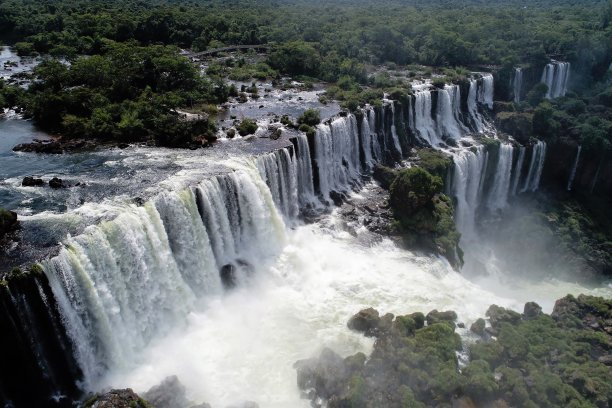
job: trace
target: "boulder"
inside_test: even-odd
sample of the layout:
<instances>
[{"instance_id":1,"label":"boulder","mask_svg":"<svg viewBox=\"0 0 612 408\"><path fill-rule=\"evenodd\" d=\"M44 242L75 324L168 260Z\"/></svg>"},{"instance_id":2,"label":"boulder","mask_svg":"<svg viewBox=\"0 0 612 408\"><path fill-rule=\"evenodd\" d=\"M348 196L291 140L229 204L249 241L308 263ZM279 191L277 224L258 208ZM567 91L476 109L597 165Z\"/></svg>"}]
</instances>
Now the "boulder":
<instances>
[{"instance_id":1,"label":"boulder","mask_svg":"<svg viewBox=\"0 0 612 408\"><path fill-rule=\"evenodd\" d=\"M184 386L181 384L176 376L171 376L166 378L158 385L154 386L146 392L142 394L143 398L147 400L154 408L177 408L186 407L190 404L185 395L186 390Z\"/></svg>"},{"instance_id":2,"label":"boulder","mask_svg":"<svg viewBox=\"0 0 612 408\"><path fill-rule=\"evenodd\" d=\"M523 315L526 320L529 320L537 317L541 315L542 313L542 309L537 303L533 302L527 302L524 307L524 310Z\"/></svg>"},{"instance_id":3,"label":"boulder","mask_svg":"<svg viewBox=\"0 0 612 408\"><path fill-rule=\"evenodd\" d=\"M521 315L515 311L509 310L499 306L495 305L491 305L485 314L489 319L492 327L496 329L499 324L503 322L514 324L518 323L521 319Z\"/></svg>"},{"instance_id":4,"label":"boulder","mask_svg":"<svg viewBox=\"0 0 612 408\"><path fill-rule=\"evenodd\" d=\"M454 328L456 324L454 323L457 318L457 313L451 310L449 311L444 311L440 312L440 311L434 309L427 314L426 319L428 326L437 323L445 323L449 324Z\"/></svg>"},{"instance_id":5,"label":"boulder","mask_svg":"<svg viewBox=\"0 0 612 408\"><path fill-rule=\"evenodd\" d=\"M49 186L54 189L58 189L61 188L66 187L64 184L62 179L55 177L53 177L49 182Z\"/></svg>"},{"instance_id":6,"label":"boulder","mask_svg":"<svg viewBox=\"0 0 612 408\"><path fill-rule=\"evenodd\" d=\"M480 318L479 317L470 327L470 331L480 336L484 336L485 332L486 323L484 319Z\"/></svg>"},{"instance_id":7,"label":"boulder","mask_svg":"<svg viewBox=\"0 0 612 408\"><path fill-rule=\"evenodd\" d=\"M44 185L44 181L42 179L29 176L26 176L22 181L22 186L31 187L39 187Z\"/></svg>"},{"instance_id":8,"label":"boulder","mask_svg":"<svg viewBox=\"0 0 612 408\"><path fill-rule=\"evenodd\" d=\"M15 212L7 210L0 208L0 239L2 239L6 234L15 230L19 226L17 216Z\"/></svg>"},{"instance_id":9,"label":"boulder","mask_svg":"<svg viewBox=\"0 0 612 408\"><path fill-rule=\"evenodd\" d=\"M349 329L364 333L367 336L374 336L379 326L381 319L378 311L372 308L368 308L360 311L349 319L347 325Z\"/></svg>"}]
</instances>

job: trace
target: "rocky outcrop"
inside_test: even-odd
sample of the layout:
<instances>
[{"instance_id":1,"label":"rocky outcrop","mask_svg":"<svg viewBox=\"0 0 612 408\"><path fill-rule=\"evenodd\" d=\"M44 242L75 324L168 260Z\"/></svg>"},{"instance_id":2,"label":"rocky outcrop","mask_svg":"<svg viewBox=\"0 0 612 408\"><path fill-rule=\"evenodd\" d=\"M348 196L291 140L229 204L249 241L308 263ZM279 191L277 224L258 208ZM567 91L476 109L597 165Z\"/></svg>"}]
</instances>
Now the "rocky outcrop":
<instances>
[{"instance_id":1,"label":"rocky outcrop","mask_svg":"<svg viewBox=\"0 0 612 408\"><path fill-rule=\"evenodd\" d=\"M525 305L523 314L494 305L486 312L492 327L496 332L495 338L485 333L485 319L478 319L472 326L472 331L482 337L477 343L463 344L454 330L455 313L432 311L427 314L427 326L418 325L416 314L391 318L391 328L375 331L382 320L378 311L366 308L351 318L349 326L377 338L369 359L361 353L344 358L326 348L318 358L299 361L295 364L299 386L312 401L312 406L333 408L356 407L370 408L437 407L443 406L464 407L592 406L607 407L612 399L612 385L609 381L612 371L612 336L608 331L612 309L612 300L588 296L568 296L557 301L552 317L541 312L541 307L532 301ZM467 348L469 358L460 370L456 351Z\"/></svg>"},{"instance_id":2,"label":"rocky outcrop","mask_svg":"<svg viewBox=\"0 0 612 408\"><path fill-rule=\"evenodd\" d=\"M441 193L443 186L442 179L419 167L414 167L400 171L390 188L390 203L395 217L404 233L404 239L409 246L421 247L445 256L455 268L459 268L463 265L462 252L459 246L460 235L456 229L454 218L454 208L451 198Z\"/></svg>"},{"instance_id":3,"label":"rocky outcrop","mask_svg":"<svg viewBox=\"0 0 612 408\"><path fill-rule=\"evenodd\" d=\"M42 179L34 177L28 176L22 180L22 186L27 187L40 187L44 185L44 181Z\"/></svg>"},{"instance_id":4,"label":"rocky outcrop","mask_svg":"<svg viewBox=\"0 0 612 408\"><path fill-rule=\"evenodd\" d=\"M4 236L16 230L19 225L17 215L15 212L7 210L0 208L0 242Z\"/></svg>"},{"instance_id":5,"label":"rocky outcrop","mask_svg":"<svg viewBox=\"0 0 612 408\"><path fill-rule=\"evenodd\" d=\"M97 395L85 402L84 407L87 408L152 408L150 404L149 404L130 389L114 389L105 393Z\"/></svg>"}]
</instances>

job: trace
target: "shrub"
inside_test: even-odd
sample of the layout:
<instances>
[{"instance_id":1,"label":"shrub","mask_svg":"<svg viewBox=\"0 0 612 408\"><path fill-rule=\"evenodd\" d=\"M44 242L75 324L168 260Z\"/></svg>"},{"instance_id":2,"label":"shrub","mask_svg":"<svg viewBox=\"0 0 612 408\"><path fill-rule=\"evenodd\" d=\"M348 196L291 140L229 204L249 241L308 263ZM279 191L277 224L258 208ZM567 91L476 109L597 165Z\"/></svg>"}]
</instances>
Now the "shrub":
<instances>
[{"instance_id":1,"label":"shrub","mask_svg":"<svg viewBox=\"0 0 612 408\"><path fill-rule=\"evenodd\" d=\"M314 109L308 109L298 118L298 122L300 125L304 124L310 126L315 126L320 123L321 119L320 118L320 113L318 110Z\"/></svg>"},{"instance_id":2,"label":"shrub","mask_svg":"<svg viewBox=\"0 0 612 408\"><path fill-rule=\"evenodd\" d=\"M239 134L242 136L253 134L257 131L258 127L257 123L254 120L247 118L241 121L237 128Z\"/></svg>"}]
</instances>

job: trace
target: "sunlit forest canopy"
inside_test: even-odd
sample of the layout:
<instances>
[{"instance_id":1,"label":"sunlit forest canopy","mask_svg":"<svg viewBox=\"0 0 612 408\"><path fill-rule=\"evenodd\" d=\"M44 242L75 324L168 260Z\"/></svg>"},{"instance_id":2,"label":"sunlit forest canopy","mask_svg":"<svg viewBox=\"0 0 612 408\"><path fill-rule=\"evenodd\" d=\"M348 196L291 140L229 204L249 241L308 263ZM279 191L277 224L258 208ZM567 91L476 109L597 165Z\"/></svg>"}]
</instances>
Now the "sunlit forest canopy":
<instances>
[{"instance_id":1,"label":"sunlit forest canopy","mask_svg":"<svg viewBox=\"0 0 612 408\"><path fill-rule=\"evenodd\" d=\"M0 1L0 35L8 42L22 41L38 53L73 54L93 54L99 52L102 37L121 42L134 39L144 44L159 43L200 50L222 45L307 42L323 57L338 57L373 63L387 62L438 65L501 64L510 61L526 61L542 59L547 55L561 55L566 59L589 59L600 62L603 67L609 58L611 38L612 3L594 0L581 2L560 0L534 1L384 1L375 3L358 0L329 2L317 1L190 1L49 1L12 1Z\"/></svg>"}]
</instances>

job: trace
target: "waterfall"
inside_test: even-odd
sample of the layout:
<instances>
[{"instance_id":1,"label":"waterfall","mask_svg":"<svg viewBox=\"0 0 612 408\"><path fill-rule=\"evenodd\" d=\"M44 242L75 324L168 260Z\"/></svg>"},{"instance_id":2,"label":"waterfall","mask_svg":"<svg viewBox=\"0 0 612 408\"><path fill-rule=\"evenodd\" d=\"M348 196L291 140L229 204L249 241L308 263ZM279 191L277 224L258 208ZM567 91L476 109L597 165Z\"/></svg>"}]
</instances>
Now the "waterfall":
<instances>
[{"instance_id":1,"label":"waterfall","mask_svg":"<svg viewBox=\"0 0 612 408\"><path fill-rule=\"evenodd\" d=\"M500 210L505 208L507 204L508 192L509 192L512 169L513 150L513 146L509 144L501 144L499 148L498 162L495 170L495 174L492 188L490 191L488 201L488 208L491 210Z\"/></svg>"},{"instance_id":2,"label":"waterfall","mask_svg":"<svg viewBox=\"0 0 612 408\"><path fill-rule=\"evenodd\" d=\"M467 104L469 116L472 127L475 132L482 132L484 129L484 121L481 114L479 113L477 104L478 98L478 80L471 78L469 81L469 89L467 101Z\"/></svg>"},{"instance_id":3,"label":"waterfall","mask_svg":"<svg viewBox=\"0 0 612 408\"><path fill-rule=\"evenodd\" d=\"M524 146L519 146L519 153L516 165L514 169L512 184L512 196L516 195L521 175L524 162L525 154L526 150Z\"/></svg>"},{"instance_id":4,"label":"waterfall","mask_svg":"<svg viewBox=\"0 0 612 408\"><path fill-rule=\"evenodd\" d=\"M139 351L154 338L183 322L199 297L222 291L219 267L228 263L248 264L273 253L284 239L285 226L277 211L270 188L260 176L262 163L266 173L276 171L267 154L257 162L253 161L242 164L233 172L206 180L194 188L188 188L178 192L165 192L141 207L133 205L122 207L114 220L88 227L83 234L66 240L58 255L44 263L44 269L58 304L66 330L75 343L75 356L84 374L84 385L87 390L109 368L125 367ZM281 205L291 213L291 208L283 204L286 197L293 195L294 189L288 172L284 177L268 177L271 186L278 186ZM283 148L277 155L278 162L276 168L291 172L295 167L288 164L289 153ZM248 278L248 271L238 270L233 278L240 284Z\"/></svg>"},{"instance_id":5,"label":"waterfall","mask_svg":"<svg viewBox=\"0 0 612 408\"><path fill-rule=\"evenodd\" d=\"M269 187L276 205L282 212L288 221L297 217L299 210L297 196L298 198L297 185L297 165L296 161L291 159L289 152L285 148L262 156L257 161L258 166L262 179L264 179Z\"/></svg>"},{"instance_id":6,"label":"waterfall","mask_svg":"<svg viewBox=\"0 0 612 408\"><path fill-rule=\"evenodd\" d=\"M536 191L539 187L540 180L542 172L544 165L546 154L546 143L542 141L538 141L532 148L532 153L529 168L528 174L521 192Z\"/></svg>"},{"instance_id":7,"label":"waterfall","mask_svg":"<svg viewBox=\"0 0 612 408\"><path fill-rule=\"evenodd\" d=\"M541 82L546 84L549 88L545 97L549 99L565 96L567 88L567 84L570 74L570 62L561 62L553 61L545 66L543 72L541 79Z\"/></svg>"},{"instance_id":8,"label":"waterfall","mask_svg":"<svg viewBox=\"0 0 612 408\"><path fill-rule=\"evenodd\" d=\"M314 203L315 199L311 156L307 138L305 134L299 134L297 137L297 150L296 154L297 160L297 184L299 191L299 202L301 207L303 207Z\"/></svg>"},{"instance_id":9,"label":"waterfall","mask_svg":"<svg viewBox=\"0 0 612 408\"><path fill-rule=\"evenodd\" d=\"M359 181L360 175L359 140L355 116L352 113L347 116L335 119L329 124L322 124L317 126L315 141L315 160L319 174L320 191L324 199L329 199L331 191L340 192L345 192Z\"/></svg>"},{"instance_id":10,"label":"waterfall","mask_svg":"<svg viewBox=\"0 0 612 408\"><path fill-rule=\"evenodd\" d=\"M459 114L460 104L460 91L458 85L446 85L444 89L438 90L438 94L436 114L436 122L438 130L438 134L446 138L450 138L455 140L460 138L468 131L461 123Z\"/></svg>"},{"instance_id":11,"label":"waterfall","mask_svg":"<svg viewBox=\"0 0 612 408\"><path fill-rule=\"evenodd\" d=\"M374 163L373 154L373 136L368 118L369 116L367 112L363 116L362 121L360 137L361 135L361 145L364 156L364 164L366 169L369 170L373 167Z\"/></svg>"},{"instance_id":12,"label":"waterfall","mask_svg":"<svg viewBox=\"0 0 612 408\"><path fill-rule=\"evenodd\" d=\"M512 81L513 97L515 103L520 103L521 94L523 79L523 73L521 68L515 68L514 72L514 76Z\"/></svg>"},{"instance_id":13,"label":"waterfall","mask_svg":"<svg viewBox=\"0 0 612 408\"><path fill-rule=\"evenodd\" d=\"M486 170L486 154L484 146L479 146L474 149L470 149L462 150L454 154L454 172L453 176L452 189L456 202L456 222L458 230L465 236L469 238L473 237L475 230L475 216L482 192L483 176Z\"/></svg>"},{"instance_id":14,"label":"waterfall","mask_svg":"<svg viewBox=\"0 0 612 408\"><path fill-rule=\"evenodd\" d=\"M574 161L572 167L568 181L567 186L567 191L571 191L573 183L575 178L578 165L580 157L582 146L578 144L576 156Z\"/></svg>"},{"instance_id":15,"label":"waterfall","mask_svg":"<svg viewBox=\"0 0 612 408\"><path fill-rule=\"evenodd\" d=\"M478 100L481 104L486 105L491 111L493 108L494 80L492 74L483 74L481 80L482 82L480 88L479 86Z\"/></svg>"},{"instance_id":16,"label":"waterfall","mask_svg":"<svg viewBox=\"0 0 612 408\"><path fill-rule=\"evenodd\" d=\"M414 122L415 130L419 137L428 143L433 147L437 147L441 141L436 132L436 127L431 114L432 108L431 92L427 90L415 92Z\"/></svg>"},{"instance_id":17,"label":"waterfall","mask_svg":"<svg viewBox=\"0 0 612 408\"><path fill-rule=\"evenodd\" d=\"M373 108L369 108L367 112L368 112L367 117L368 115L370 129L370 133L372 145L372 149L373 159L378 162L382 161L383 155L382 157L382 152L381 147L378 140L378 136L376 130L376 114Z\"/></svg>"},{"instance_id":18,"label":"waterfall","mask_svg":"<svg viewBox=\"0 0 612 408\"><path fill-rule=\"evenodd\" d=\"M401 158L403 154L398 135L396 130L395 119L395 105L392 101L390 105L391 107L392 116L391 133L393 144L395 149L400 158Z\"/></svg>"}]
</instances>

